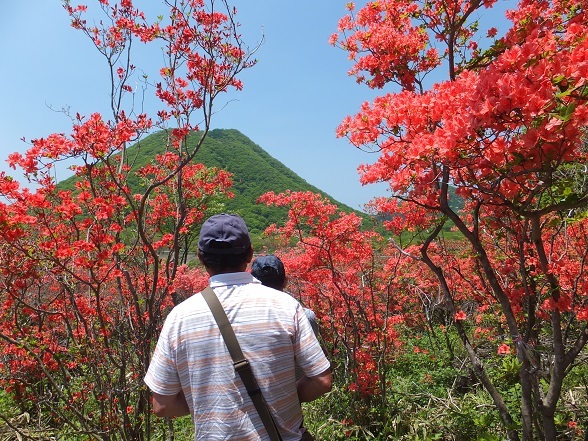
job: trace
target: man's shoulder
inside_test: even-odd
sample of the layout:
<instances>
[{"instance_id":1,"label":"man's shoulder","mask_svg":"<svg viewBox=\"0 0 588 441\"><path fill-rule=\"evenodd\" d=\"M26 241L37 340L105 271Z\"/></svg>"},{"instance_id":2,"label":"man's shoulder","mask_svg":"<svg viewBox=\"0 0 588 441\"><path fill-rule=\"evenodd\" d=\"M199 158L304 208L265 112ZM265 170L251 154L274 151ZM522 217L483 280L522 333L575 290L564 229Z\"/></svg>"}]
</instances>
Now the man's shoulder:
<instances>
[{"instance_id":1,"label":"man's shoulder","mask_svg":"<svg viewBox=\"0 0 588 441\"><path fill-rule=\"evenodd\" d=\"M274 299L290 304L295 305L299 303L291 294L286 291L278 290L274 288L268 287L263 285L259 285L263 290L264 294L272 296Z\"/></svg>"},{"instance_id":2,"label":"man's shoulder","mask_svg":"<svg viewBox=\"0 0 588 441\"><path fill-rule=\"evenodd\" d=\"M193 313L204 308L205 302L201 290L193 294L172 308L169 315L171 317L180 318L186 314Z\"/></svg>"}]
</instances>

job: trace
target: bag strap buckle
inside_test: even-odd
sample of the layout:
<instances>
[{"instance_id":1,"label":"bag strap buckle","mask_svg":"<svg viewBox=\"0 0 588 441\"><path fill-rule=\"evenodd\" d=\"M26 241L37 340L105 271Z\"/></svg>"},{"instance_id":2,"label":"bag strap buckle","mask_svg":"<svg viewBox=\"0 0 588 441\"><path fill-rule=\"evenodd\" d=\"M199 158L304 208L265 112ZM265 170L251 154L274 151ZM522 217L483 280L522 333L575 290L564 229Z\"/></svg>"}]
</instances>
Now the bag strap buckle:
<instances>
[{"instance_id":1,"label":"bag strap buckle","mask_svg":"<svg viewBox=\"0 0 588 441\"><path fill-rule=\"evenodd\" d=\"M242 359L244 360L239 360L233 363L235 371L240 372L249 368L250 363L249 362L247 359Z\"/></svg>"}]
</instances>

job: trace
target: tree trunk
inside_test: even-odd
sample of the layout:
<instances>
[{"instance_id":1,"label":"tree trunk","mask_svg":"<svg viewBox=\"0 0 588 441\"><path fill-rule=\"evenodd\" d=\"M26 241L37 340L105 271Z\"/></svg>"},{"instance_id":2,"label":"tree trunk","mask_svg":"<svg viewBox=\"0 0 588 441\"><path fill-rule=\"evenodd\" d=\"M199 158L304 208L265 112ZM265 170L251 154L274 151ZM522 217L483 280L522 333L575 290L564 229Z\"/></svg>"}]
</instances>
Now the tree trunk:
<instances>
[{"instance_id":1,"label":"tree trunk","mask_svg":"<svg viewBox=\"0 0 588 441\"><path fill-rule=\"evenodd\" d=\"M493 383L486 373L485 369L481 361L469 343L465 340L464 345L468 352L475 374L491 397L498 411L503 424L507 431L509 441L518 441L520 440L518 432L514 428L515 424L503 399L499 391L495 388ZM458 326L458 331L460 335L465 335L461 329L460 331L461 326Z\"/></svg>"},{"instance_id":2,"label":"tree trunk","mask_svg":"<svg viewBox=\"0 0 588 441\"><path fill-rule=\"evenodd\" d=\"M521 408L522 430L522 437L524 441L533 441L533 408L532 385L530 377L530 372L533 367L525 355L522 356L523 362L520 369L521 399ZM519 354L519 360L522 358Z\"/></svg>"}]
</instances>

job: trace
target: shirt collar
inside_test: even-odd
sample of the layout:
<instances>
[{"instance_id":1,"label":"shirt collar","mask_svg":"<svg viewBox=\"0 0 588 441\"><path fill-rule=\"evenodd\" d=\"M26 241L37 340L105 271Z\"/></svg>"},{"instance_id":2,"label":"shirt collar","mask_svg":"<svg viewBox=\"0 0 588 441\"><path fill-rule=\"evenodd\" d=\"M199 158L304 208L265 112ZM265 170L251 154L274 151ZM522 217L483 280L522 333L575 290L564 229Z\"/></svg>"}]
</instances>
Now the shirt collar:
<instances>
[{"instance_id":1,"label":"shirt collar","mask_svg":"<svg viewBox=\"0 0 588 441\"><path fill-rule=\"evenodd\" d=\"M231 273L218 274L210 277L209 282L210 286L214 288L215 287L253 283L261 283L256 279L248 272L237 272Z\"/></svg>"}]
</instances>

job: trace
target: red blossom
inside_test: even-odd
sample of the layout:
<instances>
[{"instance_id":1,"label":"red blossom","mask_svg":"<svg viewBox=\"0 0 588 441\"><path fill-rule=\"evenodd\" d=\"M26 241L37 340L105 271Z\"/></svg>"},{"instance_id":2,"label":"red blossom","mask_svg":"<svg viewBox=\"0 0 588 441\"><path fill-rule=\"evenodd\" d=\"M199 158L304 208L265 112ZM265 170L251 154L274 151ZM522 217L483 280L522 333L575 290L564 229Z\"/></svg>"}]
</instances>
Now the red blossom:
<instances>
[{"instance_id":1,"label":"red blossom","mask_svg":"<svg viewBox=\"0 0 588 441\"><path fill-rule=\"evenodd\" d=\"M456 311L454 315L454 320L459 321L467 320L466 319L467 317L465 312L463 311Z\"/></svg>"}]
</instances>

